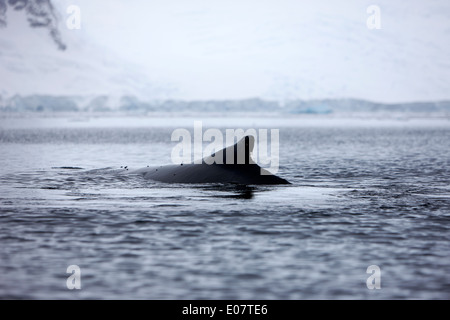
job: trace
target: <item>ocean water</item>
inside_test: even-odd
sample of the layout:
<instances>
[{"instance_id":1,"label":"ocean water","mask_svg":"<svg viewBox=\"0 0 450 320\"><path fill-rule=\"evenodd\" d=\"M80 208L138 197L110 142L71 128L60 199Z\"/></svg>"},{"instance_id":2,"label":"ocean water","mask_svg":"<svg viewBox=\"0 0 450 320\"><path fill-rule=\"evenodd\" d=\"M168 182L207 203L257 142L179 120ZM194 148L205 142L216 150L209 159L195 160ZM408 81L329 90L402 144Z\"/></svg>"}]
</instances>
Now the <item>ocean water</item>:
<instances>
[{"instance_id":1,"label":"ocean water","mask_svg":"<svg viewBox=\"0 0 450 320\"><path fill-rule=\"evenodd\" d=\"M0 118L0 298L7 299L450 299L450 122L448 118L426 119L338 119L326 116L204 118L198 117L175 118L90 116L72 115L36 118L14 116ZM170 138L174 128L185 128L192 131L194 120L202 120L205 128L278 128L280 133L279 175L293 183L287 186L193 185L176 185L147 181L138 176L123 173L121 167L137 168L171 163L171 151L175 144ZM67 267L76 264L81 270L81 289L69 290ZM379 266L380 289L369 289L366 282L372 274L366 270L373 265Z\"/></svg>"}]
</instances>

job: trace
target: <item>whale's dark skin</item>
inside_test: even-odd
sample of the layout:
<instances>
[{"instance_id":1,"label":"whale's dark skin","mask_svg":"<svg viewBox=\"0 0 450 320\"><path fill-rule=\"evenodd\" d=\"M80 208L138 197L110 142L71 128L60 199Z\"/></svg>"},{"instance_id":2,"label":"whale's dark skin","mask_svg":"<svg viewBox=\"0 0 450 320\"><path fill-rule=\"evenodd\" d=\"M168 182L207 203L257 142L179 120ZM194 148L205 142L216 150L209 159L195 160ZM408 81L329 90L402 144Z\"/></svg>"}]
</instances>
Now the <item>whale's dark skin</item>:
<instances>
[{"instance_id":1,"label":"whale's dark skin","mask_svg":"<svg viewBox=\"0 0 450 320\"><path fill-rule=\"evenodd\" d=\"M253 150L254 138L251 136L246 136L233 146L224 149L210 156L203 159L201 164L189 163L191 164L171 165L156 167L149 167L137 170L131 173L141 174L147 179L169 183L232 183L250 185L263 185L290 184L288 181L272 174L255 163L251 157L251 151ZM216 163L213 163L214 159Z\"/></svg>"}]
</instances>

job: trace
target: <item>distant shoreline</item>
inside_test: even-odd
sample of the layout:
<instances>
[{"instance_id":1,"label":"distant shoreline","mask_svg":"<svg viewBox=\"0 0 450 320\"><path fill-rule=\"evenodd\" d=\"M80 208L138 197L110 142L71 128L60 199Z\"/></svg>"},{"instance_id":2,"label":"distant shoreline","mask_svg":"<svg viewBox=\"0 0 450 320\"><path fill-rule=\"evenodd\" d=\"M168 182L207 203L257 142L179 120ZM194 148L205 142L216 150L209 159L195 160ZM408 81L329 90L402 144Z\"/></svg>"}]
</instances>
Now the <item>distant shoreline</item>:
<instances>
[{"instance_id":1,"label":"distant shoreline","mask_svg":"<svg viewBox=\"0 0 450 320\"><path fill-rule=\"evenodd\" d=\"M450 114L450 101L431 101L396 103L382 103L359 99L330 99L274 101L257 98L237 100L163 100L145 101L133 96L122 96L118 97L104 96L63 96L41 95L15 95L8 98L0 97L0 112L10 112L57 113L78 112L99 113L103 114L114 113L150 114L159 113L190 114L194 113L213 114L222 114L226 113L239 114L255 113L260 115L267 114L271 115L282 114L294 115L299 114L323 115L336 114L393 113L414 113L418 114L435 113Z\"/></svg>"}]
</instances>

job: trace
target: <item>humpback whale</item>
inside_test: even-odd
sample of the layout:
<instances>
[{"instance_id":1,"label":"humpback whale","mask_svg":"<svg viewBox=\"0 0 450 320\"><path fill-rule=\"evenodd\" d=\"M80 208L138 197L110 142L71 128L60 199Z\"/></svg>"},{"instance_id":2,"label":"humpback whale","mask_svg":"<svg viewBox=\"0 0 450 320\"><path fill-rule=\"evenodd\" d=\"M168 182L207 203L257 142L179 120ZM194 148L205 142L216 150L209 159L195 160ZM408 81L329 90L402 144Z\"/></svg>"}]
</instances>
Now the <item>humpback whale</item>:
<instances>
[{"instance_id":1,"label":"humpback whale","mask_svg":"<svg viewBox=\"0 0 450 320\"><path fill-rule=\"evenodd\" d=\"M287 180L277 176L262 168L252 160L251 154L254 144L254 137L250 135L244 137L235 144L212 154L210 156L203 158L201 163L194 163L153 167L148 167L129 172L136 174L141 174L147 179L169 183L229 183L249 185L257 184L261 185L290 184Z\"/></svg>"}]
</instances>

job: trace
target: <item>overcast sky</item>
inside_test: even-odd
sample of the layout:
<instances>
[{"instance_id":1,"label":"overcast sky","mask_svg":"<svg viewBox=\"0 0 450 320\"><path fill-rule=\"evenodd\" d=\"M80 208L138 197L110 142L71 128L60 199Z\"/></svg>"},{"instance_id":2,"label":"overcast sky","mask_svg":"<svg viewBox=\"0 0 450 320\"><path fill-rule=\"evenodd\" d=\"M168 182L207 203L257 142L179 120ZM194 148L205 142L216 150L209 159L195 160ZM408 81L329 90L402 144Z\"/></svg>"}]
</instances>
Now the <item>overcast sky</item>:
<instances>
[{"instance_id":1,"label":"overcast sky","mask_svg":"<svg viewBox=\"0 0 450 320\"><path fill-rule=\"evenodd\" d=\"M191 99L234 99L256 97L275 99L359 98L385 102L450 99L448 84L450 77L450 6L449 0L379 1L349 0L344 1L256 0L198 1L176 0L161 1L135 0L53 0L60 18L59 26L68 50L59 52L49 38L40 42L29 40L42 31L20 27L18 22L10 21L8 28L0 30L0 41L9 44L9 50L16 50L34 71L26 76L39 78L40 86L33 85L36 81L26 81L24 72L11 71L11 65L21 63L11 54L2 70L12 79L11 84L5 84L3 92L70 94L88 92L93 94L132 93L140 92L146 99L163 94L165 98ZM33 64L43 64L30 55L30 45L40 55L55 55L63 62L44 75ZM66 25L68 5L78 5L81 11L81 30L68 30ZM374 3L380 8L381 29L369 29L367 8ZM97 66L102 59L107 62L89 78L88 61ZM80 67L76 71L64 65L78 63ZM19 19L19 14L13 14L9 19ZM146 82L140 88L135 84ZM20 44L15 39L23 39Z\"/></svg>"}]
</instances>

